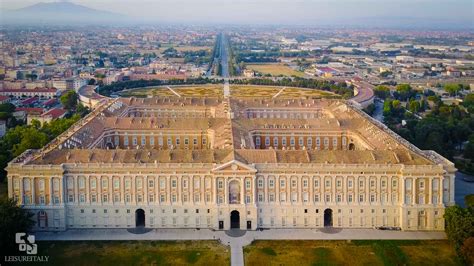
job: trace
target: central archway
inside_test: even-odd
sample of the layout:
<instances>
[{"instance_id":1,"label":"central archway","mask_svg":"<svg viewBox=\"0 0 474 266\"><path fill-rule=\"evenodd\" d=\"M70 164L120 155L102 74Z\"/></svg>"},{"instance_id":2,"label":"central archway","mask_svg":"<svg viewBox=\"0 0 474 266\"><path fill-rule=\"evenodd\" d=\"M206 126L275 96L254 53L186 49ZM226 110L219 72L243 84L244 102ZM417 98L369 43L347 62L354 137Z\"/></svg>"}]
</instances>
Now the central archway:
<instances>
[{"instance_id":1,"label":"central archway","mask_svg":"<svg viewBox=\"0 0 474 266\"><path fill-rule=\"evenodd\" d=\"M230 221L231 219L231 229L240 229L240 215L238 211L235 210L231 212Z\"/></svg>"},{"instance_id":2,"label":"central archway","mask_svg":"<svg viewBox=\"0 0 474 266\"><path fill-rule=\"evenodd\" d=\"M326 209L324 212L324 226L327 227L332 227L333 225L332 209Z\"/></svg>"},{"instance_id":3,"label":"central archway","mask_svg":"<svg viewBox=\"0 0 474 266\"><path fill-rule=\"evenodd\" d=\"M137 227L144 227L145 225L145 211L142 209L137 209L135 213L136 228Z\"/></svg>"}]
</instances>

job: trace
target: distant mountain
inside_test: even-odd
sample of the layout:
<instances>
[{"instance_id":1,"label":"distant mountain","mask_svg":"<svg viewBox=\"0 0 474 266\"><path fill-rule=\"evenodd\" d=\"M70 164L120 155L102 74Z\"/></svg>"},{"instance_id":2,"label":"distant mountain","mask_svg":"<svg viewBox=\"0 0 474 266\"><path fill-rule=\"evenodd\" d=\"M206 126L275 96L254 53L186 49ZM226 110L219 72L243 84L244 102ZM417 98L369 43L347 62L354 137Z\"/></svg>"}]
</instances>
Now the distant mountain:
<instances>
[{"instance_id":1,"label":"distant mountain","mask_svg":"<svg viewBox=\"0 0 474 266\"><path fill-rule=\"evenodd\" d=\"M39 24L89 24L113 22L120 22L127 18L125 15L99 10L68 2L62 2L42 3L38 3L34 5L14 10L6 11L1 11L5 18L1 18L3 22L11 24L32 24L30 23Z\"/></svg>"}]
</instances>

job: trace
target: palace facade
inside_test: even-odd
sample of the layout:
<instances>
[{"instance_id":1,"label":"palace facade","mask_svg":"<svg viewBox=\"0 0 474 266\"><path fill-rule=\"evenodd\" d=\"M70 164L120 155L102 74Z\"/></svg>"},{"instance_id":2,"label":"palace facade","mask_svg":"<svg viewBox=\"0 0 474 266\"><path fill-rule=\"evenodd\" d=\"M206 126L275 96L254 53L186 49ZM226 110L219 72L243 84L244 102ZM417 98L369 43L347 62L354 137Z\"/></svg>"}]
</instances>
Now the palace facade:
<instances>
[{"instance_id":1,"label":"palace facade","mask_svg":"<svg viewBox=\"0 0 474 266\"><path fill-rule=\"evenodd\" d=\"M133 98L107 99L95 110L41 150L29 150L8 164L8 194L21 205L33 212L36 221L35 230L66 230L72 228L129 228L139 226L154 228L210 228L214 229L301 228L317 228L328 226L346 228L370 228L380 226L398 227L404 230L444 230L444 208L454 203L454 164L432 151L421 151L355 107L350 102L322 99L244 98L208 98L162 97L141 99Z\"/></svg>"}]
</instances>

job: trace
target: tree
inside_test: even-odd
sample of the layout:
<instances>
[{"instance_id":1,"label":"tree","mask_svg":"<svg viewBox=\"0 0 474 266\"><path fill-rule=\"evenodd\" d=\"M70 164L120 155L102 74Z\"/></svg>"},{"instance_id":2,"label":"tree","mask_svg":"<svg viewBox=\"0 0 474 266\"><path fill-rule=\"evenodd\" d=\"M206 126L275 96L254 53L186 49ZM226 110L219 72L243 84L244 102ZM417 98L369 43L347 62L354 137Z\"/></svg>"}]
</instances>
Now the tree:
<instances>
[{"instance_id":1,"label":"tree","mask_svg":"<svg viewBox=\"0 0 474 266\"><path fill-rule=\"evenodd\" d=\"M381 99L385 99L390 96L390 88L386 86L382 85L378 85L374 90L374 93L377 97Z\"/></svg>"},{"instance_id":2,"label":"tree","mask_svg":"<svg viewBox=\"0 0 474 266\"><path fill-rule=\"evenodd\" d=\"M448 95L454 96L459 93L460 90L462 89L460 85L459 87L459 84L447 84L444 86L444 90L450 94Z\"/></svg>"},{"instance_id":3,"label":"tree","mask_svg":"<svg viewBox=\"0 0 474 266\"><path fill-rule=\"evenodd\" d=\"M71 90L70 90L60 97L60 101L64 108L69 110L74 109L75 109L77 105L77 101L78 97L75 91Z\"/></svg>"},{"instance_id":4,"label":"tree","mask_svg":"<svg viewBox=\"0 0 474 266\"><path fill-rule=\"evenodd\" d=\"M88 85L95 85L96 81L94 78L93 78L89 80Z\"/></svg>"},{"instance_id":5,"label":"tree","mask_svg":"<svg viewBox=\"0 0 474 266\"><path fill-rule=\"evenodd\" d=\"M409 103L409 110L413 113L417 113L421 108L420 102L413 100L412 99Z\"/></svg>"},{"instance_id":6,"label":"tree","mask_svg":"<svg viewBox=\"0 0 474 266\"><path fill-rule=\"evenodd\" d=\"M469 208L474 209L474 194L468 194L470 195L466 195L464 199L465 201L465 205Z\"/></svg>"},{"instance_id":7,"label":"tree","mask_svg":"<svg viewBox=\"0 0 474 266\"><path fill-rule=\"evenodd\" d=\"M409 84L398 84L396 88L396 93L397 91L400 100L406 100L410 98L415 94L412 88Z\"/></svg>"},{"instance_id":8,"label":"tree","mask_svg":"<svg viewBox=\"0 0 474 266\"><path fill-rule=\"evenodd\" d=\"M446 222L446 230L445 230L449 240L453 243L457 251L459 252L465 240L470 237L474 237L474 213L472 209L465 208L455 205L456 206L451 206L445 209L444 217Z\"/></svg>"},{"instance_id":9,"label":"tree","mask_svg":"<svg viewBox=\"0 0 474 266\"><path fill-rule=\"evenodd\" d=\"M33 214L22 208L18 206L14 200L10 199L2 199L0 202L0 249L4 255L15 255L18 251L18 247L15 241L15 234L18 232L29 232L34 224L34 221L32 220Z\"/></svg>"}]
</instances>

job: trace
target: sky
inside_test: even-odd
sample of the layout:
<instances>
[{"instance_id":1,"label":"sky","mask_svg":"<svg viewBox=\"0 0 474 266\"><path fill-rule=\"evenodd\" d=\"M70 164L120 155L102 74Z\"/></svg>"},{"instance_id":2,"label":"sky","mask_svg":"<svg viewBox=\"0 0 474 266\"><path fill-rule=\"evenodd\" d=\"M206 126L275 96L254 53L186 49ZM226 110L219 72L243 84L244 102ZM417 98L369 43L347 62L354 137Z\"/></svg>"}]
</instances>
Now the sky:
<instances>
[{"instance_id":1,"label":"sky","mask_svg":"<svg viewBox=\"0 0 474 266\"><path fill-rule=\"evenodd\" d=\"M93 8L124 14L137 20L170 22L175 23L207 23L230 24L259 24L328 25L343 25L360 24L376 26L386 24L413 25L454 25L474 28L474 0L67 0L67 1ZM1 9L14 9L32 5L39 2L56 2L48 0L39 1L35 0L0 0Z\"/></svg>"}]
</instances>

